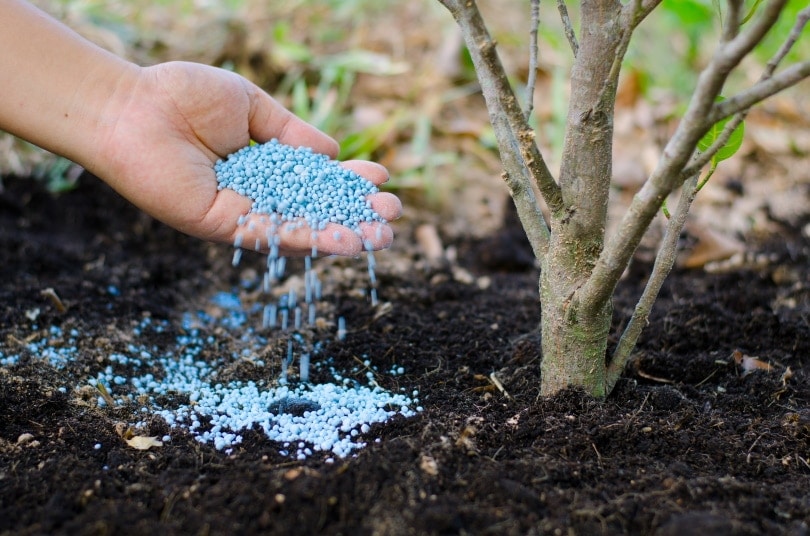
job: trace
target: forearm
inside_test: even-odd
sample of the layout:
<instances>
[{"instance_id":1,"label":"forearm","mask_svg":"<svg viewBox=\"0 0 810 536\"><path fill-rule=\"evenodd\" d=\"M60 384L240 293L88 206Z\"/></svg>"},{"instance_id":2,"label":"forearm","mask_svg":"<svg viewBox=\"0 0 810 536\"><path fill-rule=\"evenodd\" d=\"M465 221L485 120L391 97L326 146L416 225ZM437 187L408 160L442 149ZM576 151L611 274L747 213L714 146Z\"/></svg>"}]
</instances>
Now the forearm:
<instances>
[{"instance_id":1,"label":"forearm","mask_svg":"<svg viewBox=\"0 0 810 536\"><path fill-rule=\"evenodd\" d=\"M115 124L117 111L137 78L139 68L91 43L29 4L20 0L0 0L0 71L2 78L0 89L0 128L46 149L69 158L94 171L101 164L94 159L94 147Z\"/></svg>"}]
</instances>

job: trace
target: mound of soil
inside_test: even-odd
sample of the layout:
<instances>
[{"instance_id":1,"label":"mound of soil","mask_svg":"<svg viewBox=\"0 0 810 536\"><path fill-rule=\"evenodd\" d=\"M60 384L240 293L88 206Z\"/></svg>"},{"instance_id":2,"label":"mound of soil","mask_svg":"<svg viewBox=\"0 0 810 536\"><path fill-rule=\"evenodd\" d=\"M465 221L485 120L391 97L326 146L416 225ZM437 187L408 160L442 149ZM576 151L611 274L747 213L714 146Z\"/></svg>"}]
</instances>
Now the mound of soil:
<instances>
[{"instance_id":1,"label":"mound of soil","mask_svg":"<svg viewBox=\"0 0 810 536\"><path fill-rule=\"evenodd\" d=\"M539 317L536 270L527 262L525 246L511 231L502 235L516 241L493 256L492 242L457 244L460 264L431 265L400 249L379 255L380 307L372 309L361 295L341 294L333 307L361 328L325 349L339 367L366 353L383 370L405 364L406 374L376 379L386 389L419 389L423 413L372 427L369 436L382 438L351 457L329 464L317 459L293 462L261 434L250 432L230 456L177 431L163 447L136 451L117 435L116 423L127 422L137 408L100 408L85 391L59 389L69 378L93 377L98 355L126 344L129 329L146 315L178 322L181 312L203 306L210 295L238 283L239 272L230 267L230 248L210 245L182 236L141 214L92 177L83 177L76 190L54 197L31 180L5 179L0 203L0 349L9 353L39 331L54 325L77 330L83 340L74 362L59 371L34 358L0 368L0 534L690 534L807 534L810 529L810 382L810 244L791 229L759 247L758 263L721 273L676 270L667 282L630 368L612 395L601 403L573 390L548 399L539 397L539 345L532 333ZM627 319L650 266L636 265L624 280L616 298L616 327ZM43 290L52 288L68 308L63 313ZM168 433L165 422L150 422L150 436ZM350 267L351 260L324 260Z\"/></svg>"}]
</instances>

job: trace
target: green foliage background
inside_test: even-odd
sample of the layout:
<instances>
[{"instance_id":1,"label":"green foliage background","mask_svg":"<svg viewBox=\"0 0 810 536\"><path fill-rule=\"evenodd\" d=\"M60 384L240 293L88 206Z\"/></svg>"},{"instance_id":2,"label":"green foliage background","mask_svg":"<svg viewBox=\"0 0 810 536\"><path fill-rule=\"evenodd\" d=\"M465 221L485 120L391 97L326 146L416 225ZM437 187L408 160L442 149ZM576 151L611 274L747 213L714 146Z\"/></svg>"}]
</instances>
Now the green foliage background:
<instances>
[{"instance_id":1,"label":"green foliage background","mask_svg":"<svg viewBox=\"0 0 810 536\"><path fill-rule=\"evenodd\" d=\"M234 70L256 81L298 114L343 142L341 158L376 158L395 149L410 155L397 170L392 186L431 189L434 183L423 178L457 165L461 148L437 143L436 107L425 104L431 99L444 104L476 92L475 76L462 49L438 96L426 91L420 55L427 57L446 42L455 24L436 0L417 0L407 3L371 0L292 0L284 2L253 0L35 0L36 4L100 44L143 65L171 59L198 61ZM653 103L674 98L685 105L698 73L714 50L724 4L718 0L666 0L639 28L627 56L625 68L640 80L643 97ZM547 82L540 95L550 103L551 115L543 119L542 139L559 155L567 106L567 81L572 58L554 2L541 2L540 63ZM528 1L479 0L521 95L528 55ZM7 141L0 133L1 173L31 173L35 166L60 189L65 189L68 166L23 143ZM790 0L786 11L771 34L728 85L727 95L757 79L763 63L777 50L807 0ZM358 80L369 76L391 79L396 91L379 122L361 125L352 114L358 106ZM417 42L417 47L391 54L373 49L367 39L388 32L401 34L403 43ZM785 62L810 57L810 38L800 41ZM491 132L486 125L477 135L479 143L494 154ZM577 2L568 2L575 27L578 23ZM412 24L416 12L426 25ZM750 9L760 0L746 0Z\"/></svg>"}]
</instances>

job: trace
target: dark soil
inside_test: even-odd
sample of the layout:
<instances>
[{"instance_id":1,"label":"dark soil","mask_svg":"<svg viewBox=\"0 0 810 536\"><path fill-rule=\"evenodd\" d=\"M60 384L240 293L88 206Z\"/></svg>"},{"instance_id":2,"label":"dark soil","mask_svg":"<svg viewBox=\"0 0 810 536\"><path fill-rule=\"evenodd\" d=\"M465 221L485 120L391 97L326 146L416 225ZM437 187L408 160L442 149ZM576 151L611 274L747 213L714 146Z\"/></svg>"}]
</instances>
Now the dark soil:
<instances>
[{"instance_id":1,"label":"dark soil","mask_svg":"<svg viewBox=\"0 0 810 536\"><path fill-rule=\"evenodd\" d=\"M230 457L179 432L164 447L143 451L132 449L116 435L115 424L128 415L96 406L79 392L59 392L67 373L79 380L94 373L95 355L120 343L126 328L147 314L176 321L184 310L204 303L212 292L230 288L238 274L229 266L230 248L209 245L181 235L144 216L91 177L83 177L77 190L55 197L32 181L7 179L0 200L0 346L7 351L33 333L26 313L39 308L38 327L56 325L78 329L87 343L67 370L56 370L33 359L0 369L0 534L708 534L807 534L810 530L810 246L792 229L757 246L769 262L721 274L677 270L667 282L627 375L605 402L595 401L575 391L546 399L538 397L540 351L531 331L538 321L537 272L527 265L520 241L494 255L493 242L457 244L461 266L473 274L472 283L451 266L381 271L380 300L391 303L391 312L377 316L361 297L341 296L334 306L360 328L327 349L338 365L366 353L385 371L394 364L406 364L407 374L378 380L386 387L418 388L425 411L415 418L394 420L371 431L383 440L336 464L289 461L261 434L249 434ZM616 297L616 326L627 318L649 266L634 266ZM751 356L771 365L771 369L747 373L733 358ZM63 314L40 292L52 287L69 307ZM415 261L396 249L388 253L400 263ZM154 421L152 434L167 433L166 425ZM505 393L489 379L494 372ZM112 297L110 284L122 292Z\"/></svg>"}]
</instances>

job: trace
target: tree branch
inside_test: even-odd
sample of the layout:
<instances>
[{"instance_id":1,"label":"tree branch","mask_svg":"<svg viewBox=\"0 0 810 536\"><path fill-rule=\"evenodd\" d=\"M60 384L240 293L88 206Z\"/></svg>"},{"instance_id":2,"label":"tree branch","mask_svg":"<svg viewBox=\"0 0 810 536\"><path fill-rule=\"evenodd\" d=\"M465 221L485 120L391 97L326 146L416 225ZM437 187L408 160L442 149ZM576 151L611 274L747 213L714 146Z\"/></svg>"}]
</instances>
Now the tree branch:
<instances>
[{"instance_id":1,"label":"tree branch","mask_svg":"<svg viewBox=\"0 0 810 536\"><path fill-rule=\"evenodd\" d=\"M708 65L699 76L696 88L684 117L666 146L656 168L633 199L619 226L602 251L590 277L581 288L578 297L585 306L585 314L594 314L610 299L621 276L633 255L645 232L667 195L680 185L684 179L682 175L700 140L716 120L709 117L715 106L715 101L730 73L764 36L775 23L787 0L772 0L763 10L759 18L730 41L720 44Z\"/></svg>"},{"instance_id":2,"label":"tree branch","mask_svg":"<svg viewBox=\"0 0 810 536\"><path fill-rule=\"evenodd\" d=\"M658 7L662 0L643 0L641 3L640 14L641 18L639 22L648 16L654 9Z\"/></svg>"},{"instance_id":3,"label":"tree branch","mask_svg":"<svg viewBox=\"0 0 810 536\"><path fill-rule=\"evenodd\" d=\"M785 6L788 0L773 0L764 7L760 16L747 26L744 31L737 34L731 41L724 42L717 51L722 51L726 57L725 60L732 64L730 68L735 67L756 45L760 43L767 33L774 25Z\"/></svg>"},{"instance_id":4,"label":"tree branch","mask_svg":"<svg viewBox=\"0 0 810 536\"><path fill-rule=\"evenodd\" d=\"M565 35L573 52L574 57L578 56L579 46L575 32L564 0L557 0L557 6L564 28Z\"/></svg>"},{"instance_id":5,"label":"tree branch","mask_svg":"<svg viewBox=\"0 0 810 536\"><path fill-rule=\"evenodd\" d=\"M540 5L540 0L531 0L531 21L529 55L529 68L526 91L525 116L525 120L529 122L532 114L534 103L534 96L538 64L538 29L540 21L540 15L539 11Z\"/></svg>"},{"instance_id":6,"label":"tree branch","mask_svg":"<svg viewBox=\"0 0 810 536\"><path fill-rule=\"evenodd\" d=\"M655 259L654 265L647 283L630 320L623 333L607 367L606 382L606 391L610 392L624 370L632 351L635 347L641 333L647 323L652 307L656 300L662 286L674 265L677 255L679 237L686 222L689 210L697 194L696 186L698 178L697 173L687 180L683 185L679 202L675 212L669 220L661 245Z\"/></svg>"},{"instance_id":7,"label":"tree branch","mask_svg":"<svg viewBox=\"0 0 810 536\"><path fill-rule=\"evenodd\" d=\"M626 4L623 8L623 12L624 26L634 29L660 4L662 0L635 0L634 2Z\"/></svg>"},{"instance_id":8,"label":"tree branch","mask_svg":"<svg viewBox=\"0 0 810 536\"><path fill-rule=\"evenodd\" d=\"M733 97L716 104L708 117L713 124L722 119L740 111L747 109L773 95L795 85L810 76L810 61L806 61L791 66L770 79L758 83L746 90Z\"/></svg>"},{"instance_id":9,"label":"tree branch","mask_svg":"<svg viewBox=\"0 0 810 536\"><path fill-rule=\"evenodd\" d=\"M522 223L538 259L544 258L549 238L548 227L534 198L531 183L533 179L551 211L559 211L563 207L560 190L537 147L534 132L528 125L496 51L496 46L489 33L474 0L440 0L457 21L472 59L483 93L497 140L509 187Z\"/></svg>"},{"instance_id":10,"label":"tree branch","mask_svg":"<svg viewBox=\"0 0 810 536\"><path fill-rule=\"evenodd\" d=\"M737 113L726 125L722 133L706 151L696 157L684 170L681 175L684 179L700 171L727 142L735 129L745 118L750 108L742 108ZM769 60L757 84L761 83L772 78L773 73L795 44L800 36L804 28L810 19L810 8L806 8L797 14L797 20L787 38L775 55ZM720 106L724 102L715 104L711 115L720 114ZM716 120L721 120L728 116L723 116Z\"/></svg>"},{"instance_id":11,"label":"tree branch","mask_svg":"<svg viewBox=\"0 0 810 536\"><path fill-rule=\"evenodd\" d=\"M721 42L728 42L734 39L738 34L740 28L742 17L741 13L743 5L743 0L728 0L729 8L723 24L723 32L721 36Z\"/></svg>"}]
</instances>

